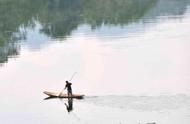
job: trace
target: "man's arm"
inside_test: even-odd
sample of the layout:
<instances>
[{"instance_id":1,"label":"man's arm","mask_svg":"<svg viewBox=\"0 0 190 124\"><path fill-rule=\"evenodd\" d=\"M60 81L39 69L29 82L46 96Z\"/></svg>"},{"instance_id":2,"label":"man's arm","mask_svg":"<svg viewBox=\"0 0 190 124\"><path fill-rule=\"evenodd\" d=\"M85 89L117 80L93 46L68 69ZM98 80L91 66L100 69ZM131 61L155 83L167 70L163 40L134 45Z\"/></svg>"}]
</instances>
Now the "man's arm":
<instances>
[{"instance_id":1,"label":"man's arm","mask_svg":"<svg viewBox=\"0 0 190 124\"><path fill-rule=\"evenodd\" d=\"M64 89L68 88L67 87L67 86L66 84Z\"/></svg>"}]
</instances>

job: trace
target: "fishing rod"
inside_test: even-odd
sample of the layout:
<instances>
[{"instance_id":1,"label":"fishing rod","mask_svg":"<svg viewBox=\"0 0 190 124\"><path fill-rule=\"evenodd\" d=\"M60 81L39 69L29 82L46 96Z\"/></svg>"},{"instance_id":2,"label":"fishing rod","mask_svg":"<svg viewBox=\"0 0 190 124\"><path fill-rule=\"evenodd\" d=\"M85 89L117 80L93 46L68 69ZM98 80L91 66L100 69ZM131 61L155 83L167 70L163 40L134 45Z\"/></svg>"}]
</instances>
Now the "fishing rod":
<instances>
[{"instance_id":1,"label":"fishing rod","mask_svg":"<svg viewBox=\"0 0 190 124\"><path fill-rule=\"evenodd\" d=\"M74 73L70 79L69 81L71 81L76 74L78 72L74 72Z\"/></svg>"}]
</instances>

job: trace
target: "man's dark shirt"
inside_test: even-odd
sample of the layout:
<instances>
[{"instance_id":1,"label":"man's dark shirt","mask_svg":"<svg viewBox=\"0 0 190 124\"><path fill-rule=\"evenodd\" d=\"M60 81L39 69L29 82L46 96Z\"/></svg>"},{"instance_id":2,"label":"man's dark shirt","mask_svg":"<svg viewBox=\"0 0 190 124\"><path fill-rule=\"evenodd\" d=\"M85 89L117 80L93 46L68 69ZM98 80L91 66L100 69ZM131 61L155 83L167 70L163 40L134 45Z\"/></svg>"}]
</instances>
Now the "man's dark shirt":
<instances>
[{"instance_id":1,"label":"man's dark shirt","mask_svg":"<svg viewBox=\"0 0 190 124\"><path fill-rule=\"evenodd\" d=\"M65 89L66 88L71 91L73 89L71 87L72 83L68 83L65 85Z\"/></svg>"}]
</instances>

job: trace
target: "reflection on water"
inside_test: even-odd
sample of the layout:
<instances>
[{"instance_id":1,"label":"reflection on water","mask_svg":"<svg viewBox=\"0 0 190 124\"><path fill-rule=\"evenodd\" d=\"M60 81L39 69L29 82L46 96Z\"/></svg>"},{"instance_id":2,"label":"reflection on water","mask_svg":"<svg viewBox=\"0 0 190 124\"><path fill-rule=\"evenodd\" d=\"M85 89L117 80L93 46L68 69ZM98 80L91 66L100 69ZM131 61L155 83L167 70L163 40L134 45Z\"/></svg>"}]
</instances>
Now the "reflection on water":
<instances>
[{"instance_id":1,"label":"reflection on water","mask_svg":"<svg viewBox=\"0 0 190 124\"><path fill-rule=\"evenodd\" d=\"M169 111L185 109L190 108L190 96L181 94L178 95L168 96L167 95L155 96L118 96L114 95L110 96L86 96L84 100L79 100L75 99L76 104L80 104L82 103L83 105L87 104L91 104L97 106L104 107L115 108L120 109L124 111L127 110L146 111L155 111L159 112L164 111ZM49 97L43 100L48 100L47 102L51 102L49 100L60 100L62 104L64 103L66 107L67 112L71 112L73 109L73 98L70 98L66 99L53 97ZM78 109L80 108L75 108Z\"/></svg>"},{"instance_id":2,"label":"reflection on water","mask_svg":"<svg viewBox=\"0 0 190 124\"><path fill-rule=\"evenodd\" d=\"M100 0L77 0L79 1L61 0L56 1L54 0L29 0L25 1L15 0L0 0L0 46L1 52L0 63L7 62L8 57L14 56L19 54L20 48L17 43L19 41L28 41L30 37L33 37L33 41L31 41L35 43L29 45L40 45L42 38L36 43L36 37L44 37L56 39L58 38L62 40L69 36L82 24L87 24L91 27L92 31L97 30L103 26L112 27L119 25L118 29L122 29L124 26L138 22L145 23L154 23L161 16L177 17L178 18L186 12L187 6L189 4L189 0L182 0L178 1L174 0L119 0L121 1L108 0L104 1ZM37 29L36 34L30 33ZM109 30L105 30L102 34L109 32ZM131 32L125 30L125 33ZM37 25L39 23L41 28ZM46 34L40 36L39 34ZM139 30L137 29L130 29L133 30ZM46 44L46 42L43 43Z\"/></svg>"},{"instance_id":3,"label":"reflection on water","mask_svg":"<svg viewBox=\"0 0 190 124\"><path fill-rule=\"evenodd\" d=\"M179 95L169 96L164 95L160 96L88 96L83 100L75 100L74 102L73 99L54 99L51 100L46 102L46 104L51 103L51 102L55 105L54 108L55 110L56 108L55 106L63 106L64 103L66 107L66 110L62 111L62 115L66 114L67 112L69 113L67 116L63 117L65 121L66 118L72 119L66 122L72 123L76 122L80 124L87 123L92 123L94 124L99 122L100 123L104 122L109 123L119 122L124 123L131 122L132 124L136 124L140 123L144 124L151 123L162 123L166 124L168 121L177 124L178 122L182 122L182 124L187 124L188 120L184 122L183 122L185 118L189 115L190 101L189 96L185 95ZM73 112L73 102L75 103L75 109ZM60 102L55 102L56 101L62 101ZM52 102L52 100L54 100L54 102ZM108 119L105 118L110 118ZM176 120L174 121L171 120Z\"/></svg>"},{"instance_id":4,"label":"reflection on water","mask_svg":"<svg viewBox=\"0 0 190 124\"><path fill-rule=\"evenodd\" d=\"M73 98L68 98L68 105L66 102L65 104L67 111L70 112L73 110Z\"/></svg>"},{"instance_id":5,"label":"reflection on water","mask_svg":"<svg viewBox=\"0 0 190 124\"><path fill-rule=\"evenodd\" d=\"M49 88L52 87L57 90L57 87L62 87L62 80L70 76L73 72L78 71L79 75L76 77L75 90L80 93L81 92L95 94L99 93L104 95L104 93L115 94L115 93L124 94L131 92L139 93L149 91L154 91L158 93L163 92L167 92L169 88L172 93L186 93L190 89L188 84L189 78L189 47L189 29L186 28L189 26L189 0L122 0L118 1L112 0L108 0L104 1L100 0L79 0L75 1L65 0L30 0L26 1L16 0L0 0L0 64L8 63L0 72L1 76L0 79L4 81L4 86L9 87L5 84L11 85L13 89L17 86L26 87L25 89L29 89L26 82L33 81L33 88L37 90L43 90L38 88L45 85ZM20 55L16 60L8 62L8 58L14 58L15 55ZM6 87L2 90L6 91ZM101 87L106 87L106 90ZM117 85L113 85L117 82Z\"/></svg>"},{"instance_id":6,"label":"reflection on water","mask_svg":"<svg viewBox=\"0 0 190 124\"><path fill-rule=\"evenodd\" d=\"M52 97L48 97L43 100L49 100L58 99L66 103L63 104L65 104L67 112L70 113L73 109L73 98L69 98L65 100L67 100L67 102L62 100L64 99L62 98Z\"/></svg>"}]
</instances>

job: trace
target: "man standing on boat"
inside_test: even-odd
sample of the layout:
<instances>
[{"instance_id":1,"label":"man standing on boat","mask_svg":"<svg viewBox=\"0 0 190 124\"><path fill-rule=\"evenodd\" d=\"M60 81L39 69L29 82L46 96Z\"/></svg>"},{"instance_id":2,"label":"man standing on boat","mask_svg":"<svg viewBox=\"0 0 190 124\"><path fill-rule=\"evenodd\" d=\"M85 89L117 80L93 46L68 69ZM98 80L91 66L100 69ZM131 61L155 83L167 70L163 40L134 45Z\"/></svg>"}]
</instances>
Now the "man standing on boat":
<instances>
[{"instance_id":1,"label":"man standing on boat","mask_svg":"<svg viewBox=\"0 0 190 124\"><path fill-rule=\"evenodd\" d=\"M72 95L72 88L71 87L72 83L71 83L67 81L66 80L66 84L64 89L67 89L67 93L69 97L70 96Z\"/></svg>"}]
</instances>

